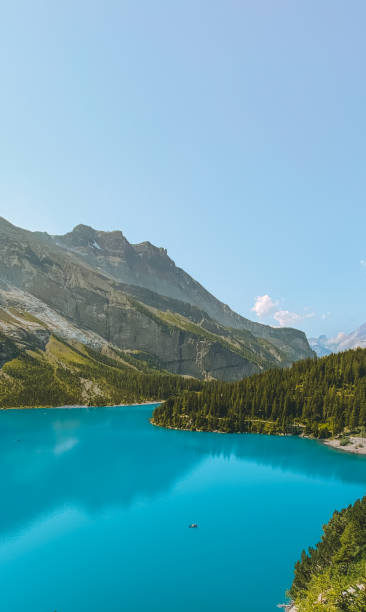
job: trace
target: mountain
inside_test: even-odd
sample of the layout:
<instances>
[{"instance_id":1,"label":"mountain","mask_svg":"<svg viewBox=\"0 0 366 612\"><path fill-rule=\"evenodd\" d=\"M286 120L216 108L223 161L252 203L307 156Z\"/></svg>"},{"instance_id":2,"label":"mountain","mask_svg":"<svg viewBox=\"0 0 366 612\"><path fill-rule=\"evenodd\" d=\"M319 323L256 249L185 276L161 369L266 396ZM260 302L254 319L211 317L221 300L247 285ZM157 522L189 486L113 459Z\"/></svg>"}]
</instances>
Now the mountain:
<instances>
[{"instance_id":1,"label":"mountain","mask_svg":"<svg viewBox=\"0 0 366 612\"><path fill-rule=\"evenodd\" d=\"M130 244L120 231L103 232L84 225L77 225L73 231L63 236L53 236L56 244L79 256L95 269L102 271L114 279L123 283L148 289L158 294L195 306L225 327L249 331L256 337L267 339L279 349L284 351L289 359L293 361L304 355L309 356L307 343L302 333L292 329L279 329L251 321L239 315L217 299L169 258L166 249L153 246L149 241L134 245Z\"/></svg>"},{"instance_id":2,"label":"mountain","mask_svg":"<svg viewBox=\"0 0 366 612\"><path fill-rule=\"evenodd\" d=\"M309 344L312 349L317 355L317 356L322 357L328 355L329 355L333 352L329 346L328 348L327 342L328 344L328 339L326 335L322 334L324 335L321 335L317 338L308 338Z\"/></svg>"},{"instance_id":3,"label":"mountain","mask_svg":"<svg viewBox=\"0 0 366 612\"><path fill-rule=\"evenodd\" d=\"M104 353L122 351L126 367L139 368L139 362L156 371L209 379L235 380L270 367L291 365L292 361L313 355L303 332L291 329L275 329L245 319L220 302L174 263L164 250L147 243L131 245L121 232L100 232L81 224L65 236L51 236L45 233L23 230L0 218L0 328L3 338L0 348L2 363L12 358L15 345L19 351L45 351L51 335L62 339L70 344L79 343Z\"/></svg>"},{"instance_id":4,"label":"mountain","mask_svg":"<svg viewBox=\"0 0 366 612\"><path fill-rule=\"evenodd\" d=\"M312 349L316 352L318 356L323 356L335 352L346 351L344 350L359 348L366 348L366 322L354 331L348 334L341 332L335 337L329 339L326 335L322 335L317 338L309 338L309 343Z\"/></svg>"},{"instance_id":5,"label":"mountain","mask_svg":"<svg viewBox=\"0 0 366 612\"><path fill-rule=\"evenodd\" d=\"M6 360L0 371L0 408L75 405L112 405L165 399L180 392L195 389L204 383L194 378L153 371L148 364L110 348L107 353L93 350L90 346L74 341L70 343L46 332L46 341L42 343L36 336L29 333L21 338L20 344L0 335L0 344L4 343ZM1 356L4 360L4 351Z\"/></svg>"}]
</instances>

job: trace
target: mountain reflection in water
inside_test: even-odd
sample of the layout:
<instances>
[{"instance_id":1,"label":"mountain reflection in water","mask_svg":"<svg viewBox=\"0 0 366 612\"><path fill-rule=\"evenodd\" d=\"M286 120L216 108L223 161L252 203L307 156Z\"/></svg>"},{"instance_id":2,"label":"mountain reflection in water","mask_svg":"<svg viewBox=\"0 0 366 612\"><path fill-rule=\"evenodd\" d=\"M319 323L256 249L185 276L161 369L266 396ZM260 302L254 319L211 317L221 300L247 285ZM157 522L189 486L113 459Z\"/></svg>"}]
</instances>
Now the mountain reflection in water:
<instances>
[{"instance_id":1,"label":"mountain reflection in water","mask_svg":"<svg viewBox=\"0 0 366 612\"><path fill-rule=\"evenodd\" d=\"M0 413L0 572L1 576L0 609L36 612L58 609L62 612L99 612L108 592L112 598L106 609L117 612L123 609L139 612L146 609L146 590L150 589L149 610L184 612L188 608L195 612L250 609L254 602L258 612L269 610L280 600L291 579L293 565L304 546L313 544L319 537L322 525L334 509L350 503L365 492L366 458L335 451L314 441L288 437L271 437L258 435L218 434L166 430L152 426L149 421L152 406L110 408L4 411ZM23 581L20 591L11 585L12 576L32 572L33 568L47 576L47 587L35 588L35 574ZM170 575L163 596L153 590L162 573ZM257 594L264 571L268 577L266 591L258 602ZM186 535L191 522L199 522L200 528L193 541ZM59 575L73 585L65 594ZM243 603L243 575L247 580L245 590L247 609ZM182 579L190 582L190 590L181 590ZM63 540L56 540L60 529L69 535ZM201 578L192 584L189 577L194 574ZM72 573L71 558L79 573ZM96 578L90 580L91 570Z\"/></svg>"}]
</instances>

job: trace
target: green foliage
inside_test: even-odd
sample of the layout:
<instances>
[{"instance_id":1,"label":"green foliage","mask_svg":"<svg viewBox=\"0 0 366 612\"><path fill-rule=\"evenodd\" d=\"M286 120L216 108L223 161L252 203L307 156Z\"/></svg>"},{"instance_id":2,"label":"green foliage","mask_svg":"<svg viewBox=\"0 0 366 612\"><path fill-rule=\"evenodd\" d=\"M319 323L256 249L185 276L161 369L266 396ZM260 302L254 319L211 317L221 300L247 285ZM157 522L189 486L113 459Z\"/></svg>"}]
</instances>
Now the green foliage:
<instances>
[{"instance_id":1,"label":"green foliage","mask_svg":"<svg viewBox=\"0 0 366 612\"><path fill-rule=\"evenodd\" d=\"M357 349L325 357L321 359L309 359L295 363L290 369L274 369L244 379L238 382L228 383L217 381L205 384L197 391L185 391L179 396L170 398L154 411L153 420L158 425L185 429L230 432L252 432L272 434L297 434L303 431L307 435L322 438L338 435L346 429L361 428L366 425L366 349Z\"/></svg>"},{"instance_id":2,"label":"green foliage","mask_svg":"<svg viewBox=\"0 0 366 612\"><path fill-rule=\"evenodd\" d=\"M117 354L115 359L92 349L87 349L83 345L73 346L62 340L51 337L46 351L34 351L24 352L13 360L7 362L0 371L0 408L17 407L72 405L99 405L129 403L145 401L155 401L168 398L185 390L195 390L201 387L201 383L195 379L156 372L146 367L142 372L126 363Z\"/></svg>"},{"instance_id":3,"label":"green foliage","mask_svg":"<svg viewBox=\"0 0 366 612\"><path fill-rule=\"evenodd\" d=\"M324 526L324 530L322 538L315 548L309 548L308 554L304 551L295 566L295 576L289 594L295 602L299 612L307 612L318 608L329 611L364 611L366 607L366 497L340 512L335 512L328 524Z\"/></svg>"},{"instance_id":4,"label":"green foliage","mask_svg":"<svg viewBox=\"0 0 366 612\"><path fill-rule=\"evenodd\" d=\"M345 446L349 444L350 442L350 438L347 436L345 436L340 439L340 446Z\"/></svg>"}]
</instances>

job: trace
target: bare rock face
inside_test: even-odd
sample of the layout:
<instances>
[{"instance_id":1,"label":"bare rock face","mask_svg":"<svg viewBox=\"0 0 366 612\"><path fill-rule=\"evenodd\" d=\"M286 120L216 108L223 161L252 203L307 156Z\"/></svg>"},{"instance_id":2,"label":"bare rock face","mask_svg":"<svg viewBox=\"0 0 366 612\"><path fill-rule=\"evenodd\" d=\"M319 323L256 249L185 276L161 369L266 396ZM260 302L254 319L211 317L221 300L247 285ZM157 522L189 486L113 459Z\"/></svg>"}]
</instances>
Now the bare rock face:
<instances>
[{"instance_id":1,"label":"bare rock face","mask_svg":"<svg viewBox=\"0 0 366 612\"><path fill-rule=\"evenodd\" d=\"M26 330L34 340L21 340L19 326L14 340L16 348L44 342L50 331L69 338L71 332L86 344L109 344L122 350L139 351L150 356L157 368L179 374L209 379L236 380L268 367L288 365L297 359L313 355L303 333L290 329L275 329L251 322L235 313L215 298L181 269L177 268L164 249L160 249L147 242L132 246L121 232L100 232L82 224L64 236L51 237L46 234L27 232L0 219L0 302L5 305L6 317L12 304L22 302L21 308L39 319L43 325L38 329ZM9 325L7 330L0 311L0 332L11 338ZM11 354L11 348L7 347L6 354Z\"/></svg>"},{"instance_id":2,"label":"bare rock face","mask_svg":"<svg viewBox=\"0 0 366 612\"><path fill-rule=\"evenodd\" d=\"M106 272L118 281L148 289L160 295L188 303L207 313L210 317L226 327L247 330L257 337L266 339L286 354L290 362L313 355L304 333L293 329L278 329L251 321L239 315L217 299L169 258L166 249L156 247L149 242L131 245L121 232L104 232L78 225L69 235L53 237L58 244L79 254L92 266Z\"/></svg>"}]
</instances>

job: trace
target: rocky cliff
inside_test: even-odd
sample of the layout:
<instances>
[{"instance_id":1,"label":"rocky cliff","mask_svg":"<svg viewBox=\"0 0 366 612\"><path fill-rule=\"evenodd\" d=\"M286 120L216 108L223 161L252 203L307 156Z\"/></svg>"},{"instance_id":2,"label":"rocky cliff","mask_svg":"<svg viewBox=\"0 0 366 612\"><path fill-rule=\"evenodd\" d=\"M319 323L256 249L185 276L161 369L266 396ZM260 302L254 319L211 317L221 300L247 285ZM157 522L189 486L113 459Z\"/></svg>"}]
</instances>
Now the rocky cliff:
<instances>
[{"instance_id":1,"label":"rocky cliff","mask_svg":"<svg viewBox=\"0 0 366 612\"><path fill-rule=\"evenodd\" d=\"M0 332L24 350L26 344L19 335L30 333L29 327L36 324L32 317L36 317L40 328L36 334L37 341L51 333L101 348L111 346L123 351L131 351L157 369L206 379L215 378L235 380L269 367L289 365L293 360L313 355L303 333L289 329L275 329L248 321L217 300L181 269L177 268L164 249L159 249L148 243L131 245L121 232L99 232L86 226L78 226L69 234L54 237L38 232L27 232L0 218L0 300L3 314L0 318ZM20 324L9 319L19 312L28 313L28 320Z\"/></svg>"},{"instance_id":2,"label":"rocky cliff","mask_svg":"<svg viewBox=\"0 0 366 612\"><path fill-rule=\"evenodd\" d=\"M221 302L183 270L175 265L174 261L168 256L166 249L153 246L150 242L144 242L136 245L130 244L120 231L107 232L99 231L84 225L77 225L73 231L63 236L53 236L55 243L72 252L81 256L90 265L97 269L102 270L115 279L124 283L146 288L158 294L192 304L226 327L250 331L254 336L266 339L285 353L291 362L312 354L304 334L294 329L279 329L248 320L231 310L229 306Z\"/></svg>"}]
</instances>

